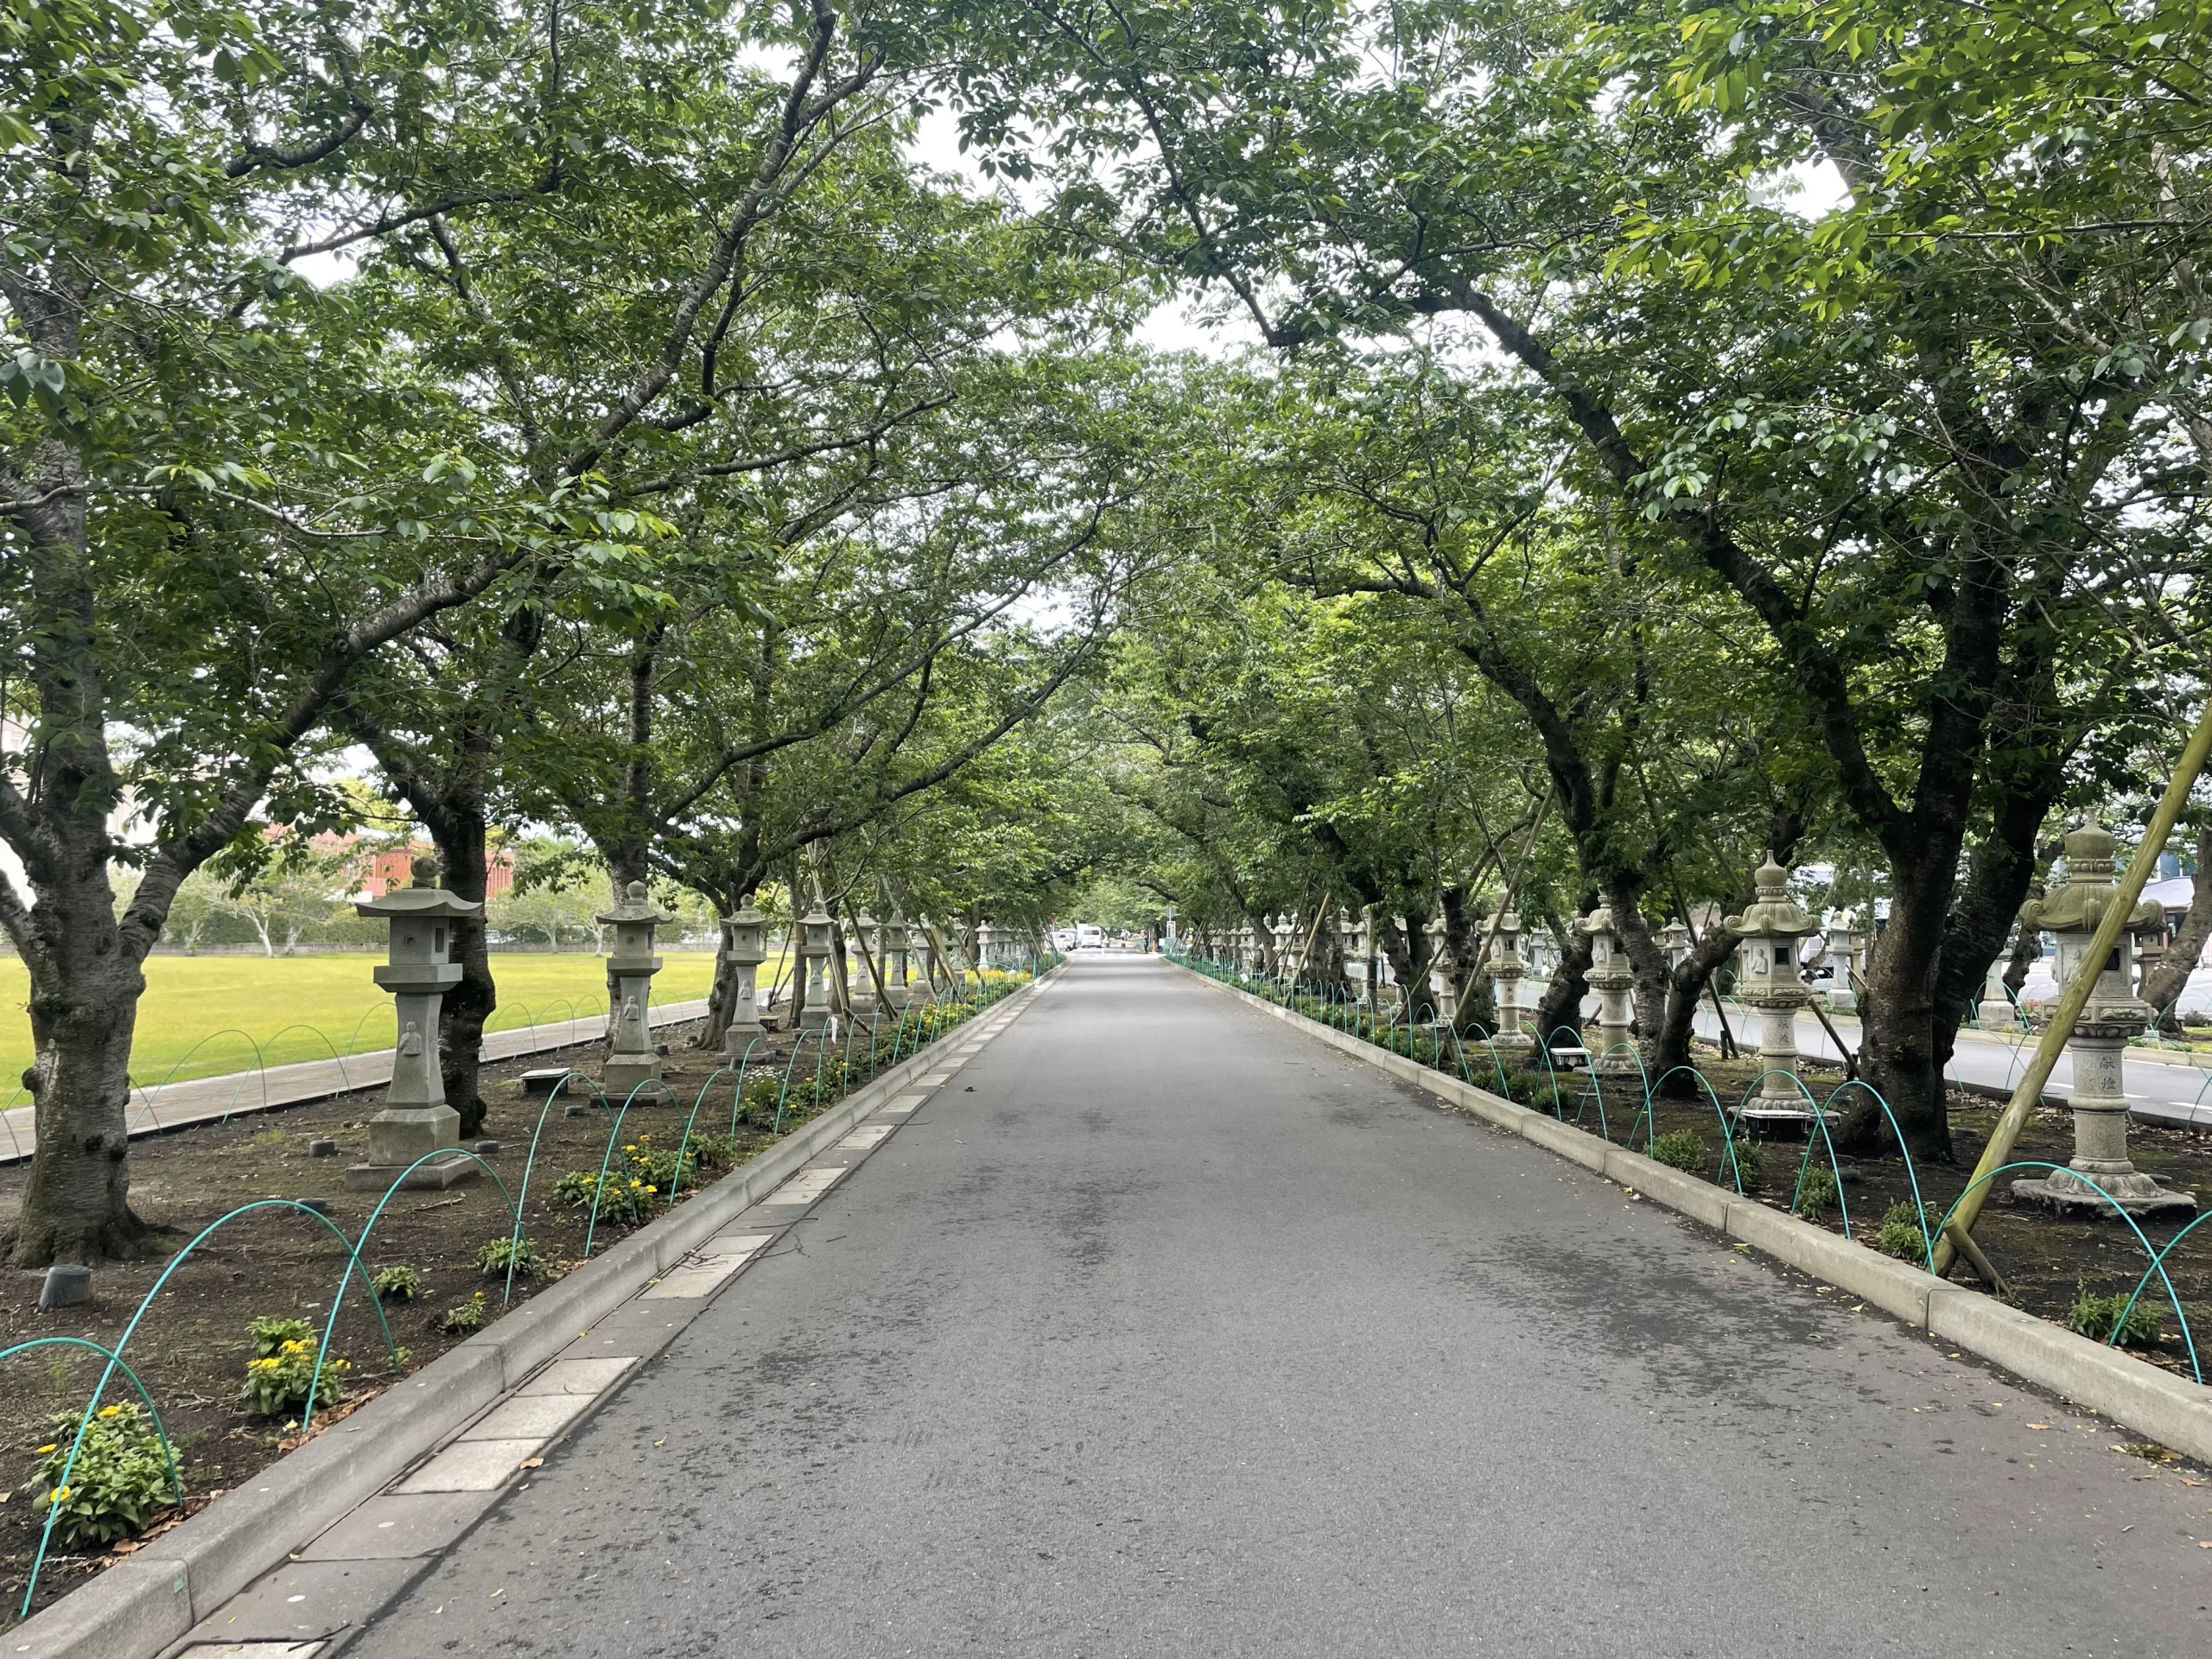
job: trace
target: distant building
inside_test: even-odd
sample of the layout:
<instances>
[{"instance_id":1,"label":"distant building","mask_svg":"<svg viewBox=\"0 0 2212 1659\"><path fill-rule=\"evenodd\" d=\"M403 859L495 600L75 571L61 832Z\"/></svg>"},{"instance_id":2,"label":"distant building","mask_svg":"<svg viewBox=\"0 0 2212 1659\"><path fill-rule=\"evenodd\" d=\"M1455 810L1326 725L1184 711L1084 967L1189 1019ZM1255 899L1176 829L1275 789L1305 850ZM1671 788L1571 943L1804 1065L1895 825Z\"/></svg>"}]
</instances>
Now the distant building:
<instances>
[{"instance_id":1,"label":"distant building","mask_svg":"<svg viewBox=\"0 0 2212 1659\"><path fill-rule=\"evenodd\" d=\"M341 858L350 892L380 899L394 888L411 884L413 860L433 855L434 848L416 841L399 848L365 846L359 836L324 835L315 837L316 849ZM486 863L486 891L487 898L509 892L513 887L515 870L513 856L510 849L497 849L487 853Z\"/></svg>"}]
</instances>

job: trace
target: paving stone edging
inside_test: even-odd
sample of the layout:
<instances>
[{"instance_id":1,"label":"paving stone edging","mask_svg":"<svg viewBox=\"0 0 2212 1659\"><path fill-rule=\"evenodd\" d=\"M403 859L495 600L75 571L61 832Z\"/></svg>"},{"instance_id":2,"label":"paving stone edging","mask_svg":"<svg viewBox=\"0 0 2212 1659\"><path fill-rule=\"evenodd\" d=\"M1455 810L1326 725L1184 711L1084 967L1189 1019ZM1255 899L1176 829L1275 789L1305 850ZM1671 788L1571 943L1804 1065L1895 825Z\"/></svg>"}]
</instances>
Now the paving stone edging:
<instances>
[{"instance_id":1,"label":"paving stone edging","mask_svg":"<svg viewBox=\"0 0 2212 1659\"><path fill-rule=\"evenodd\" d=\"M988 1008L855 1091L823 1115L580 1268L220 1497L179 1526L0 1637L0 1659L153 1659L184 1637L200 1620L394 1481L502 1396L514 1390L588 1330L622 1306L946 1057L949 1045ZM1050 969L999 1005L1016 1014L1052 979Z\"/></svg>"},{"instance_id":2,"label":"paving stone edging","mask_svg":"<svg viewBox=\"0 0 2212 1659\"><path fill-rule=\"evenodd\" d=\"M1337 1030L1261 997L1186 969L1192 977L1566 1159L1836 1287L1928 1333L2201 1461L2212 1462L2212 1389L2194 1383L2028 1313L1759 1203L1609 1143L1558 1120Z\"/></svg>"}]
</instances>

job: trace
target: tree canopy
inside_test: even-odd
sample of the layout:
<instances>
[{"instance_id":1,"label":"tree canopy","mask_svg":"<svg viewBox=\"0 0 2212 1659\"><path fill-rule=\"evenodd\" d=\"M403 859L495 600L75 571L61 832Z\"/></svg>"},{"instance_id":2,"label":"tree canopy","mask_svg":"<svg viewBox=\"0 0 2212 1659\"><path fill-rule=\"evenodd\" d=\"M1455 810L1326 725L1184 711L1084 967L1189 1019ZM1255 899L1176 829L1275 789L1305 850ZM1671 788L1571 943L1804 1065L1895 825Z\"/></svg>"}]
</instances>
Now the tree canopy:
<instances>
[{"instance_id":1,"label":"tree canopy","mask_svg":"<svg viewBox=\"0 0 2212 1659\"><path fill-rule=\"evenodd\" d=\"M549 864L683 888L724 916L764 889L1034 930L1089 900L1224 929L1292 912L1313 971L1338 971L1337 912L1364 910L1402 985L1449 972L1484 1006L1483 925L1513 905L1559 944L1549 1016L1580 1018L1579 915L1603 902L1623 925L1642 1042L1676 1058L1764 855L1825 867L1880 934L1866 973L1862 1065L1919 1153L1948 1149L1942 1065L2069 814L2151 794L2205 684L2206 254L2208 7L2188 0L1344 3L642 0L620 6L67 0L0 13L1 834L23 874L0 883L0 923L30 969L39 1152L11 1250L22 1264L138 1249L124 1124L140 963L219 876L239 893L285 891L284 849L360 822L359 767L435 842L450 886L480 899L488 844L557 836ZM443 1033L448 1094L478 1111L474 1052L497 984L476 924ZM1156 319L1186 306L1211 327L1207 350L1163 350Z\"/></svg>"}]
</instances>

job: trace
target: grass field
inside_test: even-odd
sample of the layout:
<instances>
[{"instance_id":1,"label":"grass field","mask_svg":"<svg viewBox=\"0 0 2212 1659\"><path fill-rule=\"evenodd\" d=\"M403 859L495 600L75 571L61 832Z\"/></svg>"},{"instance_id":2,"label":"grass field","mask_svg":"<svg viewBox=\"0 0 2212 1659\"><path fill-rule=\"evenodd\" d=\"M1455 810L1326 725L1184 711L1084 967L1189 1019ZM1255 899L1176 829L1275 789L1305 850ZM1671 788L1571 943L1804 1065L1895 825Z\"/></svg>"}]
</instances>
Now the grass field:
<instances>
[{"instance_id":1,"label":"grass field","mask_svg":"<svg viewBox=\"0 0 2212 1659\"><path fill-rule=\"evenodd\" d=\"M134 1044L133 1081L143 1086L182 1079L386 1047L393 1041L393 1002L370 979L380 953L348 953L288 957L156 956L144 963L149 987L141 1002ZM501 1003L489 1027L497 1030L594 1014L606 1006L604 957L578 953L495 954L491 960ZM12 953L0 962L0 1103L25 1103L16 1086L33 1052L25 1007L27 972ZM663 952L664 968L654 982L655 1003L703 996L712 979L713 955L705 951ZM773 957L760 970L763 988L772 980L778 962Z\"/></svg>"}]
</instances>

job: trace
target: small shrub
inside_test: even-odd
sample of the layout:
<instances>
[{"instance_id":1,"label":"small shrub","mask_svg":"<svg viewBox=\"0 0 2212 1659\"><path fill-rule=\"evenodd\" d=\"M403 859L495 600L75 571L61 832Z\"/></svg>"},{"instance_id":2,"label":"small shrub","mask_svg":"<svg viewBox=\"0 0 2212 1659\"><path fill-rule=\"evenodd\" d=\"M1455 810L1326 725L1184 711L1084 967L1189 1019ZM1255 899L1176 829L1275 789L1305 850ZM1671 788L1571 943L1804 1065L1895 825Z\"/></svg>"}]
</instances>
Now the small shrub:
<instances>
[{"instance_id":1,"label":"small shrub","mask_svg":"<svg viewBox=\"0 0 2212 1659\"><path fill-rule=\"evenodd\" d=\"M691 1143L691 1156L698 1169L706 1172L721 1172L733 1167L739 1161L739 1141L734 1135L709 1135L698 1137Z\"/></svg>"},{"instance_id":2,"label":"small shrub","mask_svg":"<svg viewBox=\"0 0 2212 1659\"><path fill-rule=\"evenodd\" d=\"M37 1470L36 1510L54 1510L54 1539L62 1549L96 1548L138 1535L174 1496L168 1461L137 1403L108 1404L95 1414L79 1448L67 1488L58 1486L82 1419L79 1413L54 1416L55 1441L37 1449L44 1457Z\"/></svg>"},{"instance_id":3,"label":"small shrub","mask_svg":"<svg viewBox=\"0 0 2212 1659\"><path fill-rule=\"evenodd\" d=\"M636 1225L651 1217L661 1200L658 1185L611 1168L603 1176L593 1172L570 1171L556 1183L556 1197L573 1208L589 1210L596 1197L599 1218Z\"/></svg>"},{"instance_id":4,"label":"small shrub","mask_svg":"<svg viewBox=\"0 0 2212 1659\"><path fill-rule=\"evenodd\" d=\"M1651 1142L1648 1154L1654 1161L1686 1173L1704 1174L1708 1163L1707 1144L1695 1132L1687 1129L1677 1129L1659 1136Z\"/></svg>"},{"instance_id":5,"label":"small shrub","mask_svg":"<svg viewBox=\"0 0 2212 1659\"><path fill-rule=\"evenodd\" d=\"M314 1339L314 1328L309 1321L299 1319L264 1316L249 1320L248 1330L253 1340L255 1357L264 1358L276 1356L286 1343Z\"/></svg>"},{"instance_id":6,"label":"small shrub","mask_svg":"<svg viewBox=\"0 0 2212 1659\"><path fill-rule=\"evenodd\" d=\"M1876 1250L1898 1259L1923 1265L1926 1262L1926 1244L1922 1233L1917 1212L1911 1203L1901 1200L1890 1205L1872 1242Z\"/></svg>"},{"instance_id":7,"label":"small shrub","mask_svg":"<svg viewBox=\"0 0 2212 1659\"><path fill-rule=\"evenodd\" d=\"M372 1288L379 1300L387 1302L405 1302L419 1299L424 1293L424 1284L420 1274L410 1266L395 1264L380 1269L372 1279Z\"/></svg>"},{"instance_id":8,"label":"small shrub","mask_svg":"<svg viewBox=\"0 0 2212 1659\"><path fill-rule=\"evenodd\" d=\"M481 1330L489 1319L488 1303L485 1292L480 1288L466 1301L448 1309L438 1321L437 1329L447 1334L466 1336Z\"/></svg>"},{"instance_id":9,"label":"small shrub","mask_svg":"<svg viewBox=\"0 0 2212 1659\"><path fill-rule=\"evenodd\" d=\"M487 1276L504 1276L511 1268L517 1277L532 1279L543 1276L545 1269L533 1241L525 1236L518 1239L511 1236L498 1236L483 1245L477 1255L480 1268Z\"/></svg>"},{"instance_id":10,"label":"small shrub","mask_svg":"<svg viewBox=\"0 0 2212 1659\"><path fill-rule=\"evenodd\" d=\"M1746 1138L1738 1137L1732 1142L1736 1169L1746 1188L1756 1184L1764 1171L1764 1151L1758 1143ZM1726 1166L1724 1161L1723 1174L1726 1174Z\"/></svg>"},{"instance_id":11,"label":"small shrub","mask_svg":"<svg viewBox=\"0 0 2212 1659\"><path fill-rule=\"evenodd\" d=\"M735 1116L739 1122L763 1129L772 1126L782 1084L781 1075L772 1071L755 1071L747 1077L742 1088Z\"/></svg>"},{"instance_id":12,"label":"small shrub","mask_svg":"<svg viewBox=\"0 0 2212 1659\"><path fill-rule=\"evenodd\" d=\"M1796 1213L1808 1220L1818 1220L1823 1217L1836 1199L1837 1189L1833 1173L1827 1169L1811 1168L1805 1171L1796 1195ZM1913 1231L1917 1238L1916 1225Z\"/></svg>"},{"instance_id":13,"label":"small shrub","mask_svg":"<svg viewBox=\"0 0 2212 1659\"><path fill-rule=\"evenodd\" d=\"M316 1378L317 1344L310 1335L281 1341L273 1352L262 1353L249 1360L241 1397L254 1413L271 1417L306 1407L311 1385L315 1391L314 1407L318 1408L336 1403L341 1396L345 1375L351 1364L344 1357L326 1357ZM290 1322L306 1330L305 1321Z\"/></svg>"},{"instance_id":14,"label":"small shrub","mask_svg":"<svg viewBox=\"0 0 2212 1659\"><path fill-rule=\"evenodd\" d=\"M677 1149L662 1150L655 1146L651 1135L642 1135L636 1142L624 1144L620 1153L624 1176L638 1178L664 1193L673 1192L677 1188L679 1161L688 1166L693 1155L686 1147L680 1157Z\"/></svg>"},{"instance_id":15,"label":"small shrub","mask_svg":"<svg viewBox=\"0 0 2212 1659\"><path fill-rule=\"evenodd\" d=\"M2077 1280L2077 1294L2068 1309L2067 1328L2100 1342L2113 1342L2115 1325L2120 1326L2116 1346L2155 1346L2162 1338L2163 1312L2149 1301L2139 1298L2131 1310L2126 1294L2098 1295L2090 1292ZM2123 1309L2127 1311L2123 1323L2121 1318Z\"/></svg>"}]
</instances>

